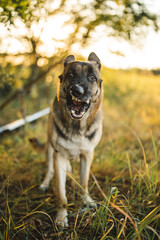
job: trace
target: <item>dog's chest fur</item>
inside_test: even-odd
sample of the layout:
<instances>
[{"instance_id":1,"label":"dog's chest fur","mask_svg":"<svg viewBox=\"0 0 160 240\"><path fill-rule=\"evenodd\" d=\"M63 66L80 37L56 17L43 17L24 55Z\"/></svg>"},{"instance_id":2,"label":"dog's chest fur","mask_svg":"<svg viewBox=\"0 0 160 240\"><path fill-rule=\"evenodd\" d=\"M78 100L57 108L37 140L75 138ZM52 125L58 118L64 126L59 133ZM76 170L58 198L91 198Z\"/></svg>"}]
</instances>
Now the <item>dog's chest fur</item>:
<instances>
[{"instance_id":1,"label":"dog's chest fur","mask_svg":"<svg viewBox=\"0 0 160 240\"><path fill-rule=\"evenodd\" d=\"M84 128L82 127L79 131L78 133L72 134L66 132L66 136L68 136L67 140L62 137L58 137L58 142L56 142L56 148L60 149L63 148L62 152L63 151L67 152L67 154L71 157L75 157L84 152L93 151L93 150L99 141L100 139L102 130L100 126L99 129L97 129L93 127L88 131ZM55 138L56 140L56 137Z\"/></svg>"},{"instance_id":2,"label":"dog's chest fur","mask_svg":"<svg viewBox=\"0 0 160 240\"><path fill-rule=\"evenodd\" d=\"M51 112L49 119L49 125L50 129L49 130L50 140L53 146L54 150L62 153L69 158L72 158L80 156L79 155L89 151L93 151L95 147L98 143L101 137L102 131L102 121L101 117L97 115L97 118L89 127L87 123L88 118L86 116L83 120L79 121L75 121L71 119L69 120L71 121L65 122L63 118L62 120L62 115L57 118L58 113Z\"/></svg>"}]
</instances>

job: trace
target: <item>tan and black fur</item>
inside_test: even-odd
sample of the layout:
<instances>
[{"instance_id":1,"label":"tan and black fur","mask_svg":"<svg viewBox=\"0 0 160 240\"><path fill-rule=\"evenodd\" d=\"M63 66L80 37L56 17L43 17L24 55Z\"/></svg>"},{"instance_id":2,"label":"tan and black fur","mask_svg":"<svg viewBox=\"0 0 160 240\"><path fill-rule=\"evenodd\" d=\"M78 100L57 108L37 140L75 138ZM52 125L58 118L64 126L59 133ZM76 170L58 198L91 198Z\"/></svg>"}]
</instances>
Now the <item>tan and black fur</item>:
<instances>
[{"instance_id":1,"label":"tan and black fur","mask_svg":"<svg viewBox=\"0 0 160 240\"><path fill-rule=\"evenodd\" d=\"M70 160L74 158L80 158L80 182L85 191L84 198L84 202L92 206L97 206L88 194L88 182L91 163L93 158L94 150L101 137L102 131L102 83L100 71L101 66L99 58L92 52L89 56L87 62L76 61L73 55L69 55L65 60L64 65L64 70L60 77L60 86L56 97L51 107L48 122L48 131L47 152L48 170L45 178L41 186L41 190L46 190L54 173L55 177L56 191L57 202L59 207L57 213L56 222L64 227L68 227L67 211L66 207L67 202L65 186L66 180L66 172L71 172Z\"/></svg>"}]
</instances>

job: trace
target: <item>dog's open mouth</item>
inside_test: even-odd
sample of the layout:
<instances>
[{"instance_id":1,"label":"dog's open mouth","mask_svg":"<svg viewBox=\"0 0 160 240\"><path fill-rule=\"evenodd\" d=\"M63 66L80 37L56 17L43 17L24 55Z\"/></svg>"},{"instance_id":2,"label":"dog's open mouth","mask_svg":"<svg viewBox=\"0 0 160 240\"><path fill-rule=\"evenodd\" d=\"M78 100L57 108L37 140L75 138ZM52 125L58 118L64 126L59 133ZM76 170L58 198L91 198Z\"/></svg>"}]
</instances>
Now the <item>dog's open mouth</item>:
<instances>
[{"instance_id":1,"label":"dog's open mouth","mask_svg":"<svg viewBox=\"0 0 160 240\"><path fill-rule=\"evenodd\" d=\"M86 100L88 101L83 101L77 98L72 95L69 95L68 100L68 107L72 118L75 119L82 119L87 111L90 105L90 99Z\"/></svg>"}]
</instances>

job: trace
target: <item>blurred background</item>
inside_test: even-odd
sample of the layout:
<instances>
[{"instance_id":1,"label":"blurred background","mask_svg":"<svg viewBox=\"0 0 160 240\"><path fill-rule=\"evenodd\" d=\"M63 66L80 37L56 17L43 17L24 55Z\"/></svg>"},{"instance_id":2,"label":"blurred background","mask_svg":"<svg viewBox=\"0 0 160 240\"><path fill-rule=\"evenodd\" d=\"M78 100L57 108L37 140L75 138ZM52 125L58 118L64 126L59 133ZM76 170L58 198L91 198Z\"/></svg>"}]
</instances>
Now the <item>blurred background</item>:
<instances>
[{"instance_id":1,"label":"blurred background","mask_svg":"<svg viewBox=\"0 0 160 240\"><path fill-rule=\"evenodd\" d=\"M0 0L0 127L19 119L23 120L24 126L14 131L0 135L0 240L9 239L106 239L126 239L158 240L160 235L160 163L159 159L160 137L160 0L31 0ZM71 225L67 231L59 231L50 223L55 219L56 206L54 196L54 180L51 184L51 188L46 194L40 194L38 187L41 183L46 172L47 166L44 154L35 152L27 139L36 137L42 142L46 142L47 115L31 124L24 121L26 117L49 107L55 96L58 85L58 76L63 72L63 61L68 54L74 54L77 60L86 60L92 50L96 53L102 62L102 75L104 91L103 108L103 135L100 143L96 149L91 171L89 186L89 191L99 206L95 213L83 209L79 187L68 177L67 184L69 221ZM79 164L73 161L73 177L79 182ZM96 185L95 176L101 188L100 192Z\"/></svg>"}]
</instances>

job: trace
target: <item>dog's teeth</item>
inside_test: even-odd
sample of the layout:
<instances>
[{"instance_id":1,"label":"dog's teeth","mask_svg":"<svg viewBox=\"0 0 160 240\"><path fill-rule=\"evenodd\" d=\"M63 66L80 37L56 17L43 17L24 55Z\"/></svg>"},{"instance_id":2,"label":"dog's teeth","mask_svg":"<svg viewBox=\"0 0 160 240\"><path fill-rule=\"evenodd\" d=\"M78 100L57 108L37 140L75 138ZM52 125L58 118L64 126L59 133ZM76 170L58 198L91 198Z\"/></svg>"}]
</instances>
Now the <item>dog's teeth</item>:
<instances>
[{"instance_id":1,"label":"dog's teeth","mask_svg":"<svg viewBox=\"0 0 160 240\"><path fill-rule=\"evenodd\" d=\"M88 105L90 101L90 100L89 98L86 102Z\"/></svg>"}]
</instances>

